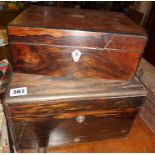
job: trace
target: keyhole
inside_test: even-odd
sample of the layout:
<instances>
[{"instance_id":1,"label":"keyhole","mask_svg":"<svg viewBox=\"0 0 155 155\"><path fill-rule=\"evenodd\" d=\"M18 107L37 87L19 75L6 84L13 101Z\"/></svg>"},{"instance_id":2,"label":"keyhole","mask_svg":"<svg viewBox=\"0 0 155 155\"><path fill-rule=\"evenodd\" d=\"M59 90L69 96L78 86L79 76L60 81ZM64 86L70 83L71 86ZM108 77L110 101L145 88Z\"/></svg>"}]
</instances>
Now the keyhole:
<instances>
[{"instance_id":1,"label":"keyhole","mask_svg":"<svg viewBox=\"0 0 155 155\"><path fill-rule=\"evenodd\" d=\"M77 51L75 55L78 56L78 52Z\"/></svg>"}]
</instances>

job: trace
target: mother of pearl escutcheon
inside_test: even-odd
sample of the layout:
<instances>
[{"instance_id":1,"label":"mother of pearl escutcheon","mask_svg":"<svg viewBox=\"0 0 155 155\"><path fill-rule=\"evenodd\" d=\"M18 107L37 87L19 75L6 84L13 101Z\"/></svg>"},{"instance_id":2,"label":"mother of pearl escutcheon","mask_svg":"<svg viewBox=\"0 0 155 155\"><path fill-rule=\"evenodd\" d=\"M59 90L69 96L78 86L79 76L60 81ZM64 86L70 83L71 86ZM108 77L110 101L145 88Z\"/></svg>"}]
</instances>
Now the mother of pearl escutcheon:
<instances>
[{"instance_id":1,"label":"mother of pearl escutcheon","mask_svg":"<svg viewBox=\"0 0 155 155\"><path fill-rule=\"evenodd\" d=\"M74 50L72 53L72 57L74 62L78 62L79 61L82 54L78 49Z\"/></svg>"}]
</instances>

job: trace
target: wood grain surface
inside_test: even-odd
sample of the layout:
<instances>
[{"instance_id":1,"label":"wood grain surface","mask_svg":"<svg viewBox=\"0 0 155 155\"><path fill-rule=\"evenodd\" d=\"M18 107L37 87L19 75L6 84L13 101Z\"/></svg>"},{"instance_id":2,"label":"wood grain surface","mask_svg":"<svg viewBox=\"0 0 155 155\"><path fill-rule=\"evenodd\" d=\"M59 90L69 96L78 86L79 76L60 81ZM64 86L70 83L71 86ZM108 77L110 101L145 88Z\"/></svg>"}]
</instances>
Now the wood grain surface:
<instances>
[{"instance_id":1,"label":"wood grain surface","mask_svg":"<svg viewBox=\"0 0 155 155\"><path fill-rule=\"evenodd\" d=\"M14 145L17 150L28 149L36 149L44 147L51 147L69 145L100 140L112 138L125 137L129 132L136 117L138 112L141 107L146 95L146 90L140 83L137 78L131 81L107 80L86 79L58 78L47 76L35 75L18 73L14 73L4 101L3 101ZM27 87L28 92L26 96L10 97L9 93L11 88L18 88L20 87ZM82 121L78 119L82 117Z\"/></svg>"},{"instance_id":2,"label":"wood grain surface","mask_svg":"<svg viewBox=\"0 0 155 155\"><path fill-rule=\"evenodd\" d=\"M41 104L13 104L9 105L7 110L9 111L10 115L7 119L12 122L12 129L14 132L14 138L15 144L16 149L33 149L43 147L49 147L69 145L86 142L106 139L113 138L123 137L127 135L131 128L133 122L139 110L144 99L143 95L138 97L131 97L112 99L87 100L75 101L62 101L50 103L45 102ZM75 119L80 116L86 117L83 122L79 122Z\"/></svg>"},{"instance_id":3,"label":"wood grain surface","mask_svg":"<svg viewBox=\"0 0 155 155\"><path fill-rule=\"evenodd\" d=\"M55 76L67 76L77 78L87 77L92 78L114 79L121 80L129 80L133 78L142 54L147 40L147 37L143 29L138 26L131 21L126 16L121 13L84 10L48 7L31 6L8 25L8 31L9 40L13 63L13 68L15 72ZM73 62L72 53L75 50L79 50L82 54L78 62Z\"/></svg>"},{"instance_id":4,"label":"wood grain surface","mask_svg":"<svg viewBox=\"0 0 155 155\"><path fill-rule=\"evenodd\" d=\"M126 16L123 13L113 12L100 11L88 10L65 8L60 8L45 6L30 6L29 8L19 15L16 19L12 21L9 25L13 26L32 27L40 27L53 28L74 30L95 31L109 32L126 33L145 35L144 31L141 27L137 25Z\"/></svg>"},{"instance_id":5,"label":"wood grain surface","mask_svg":"<svg viewBox=\"0 0 155 155\"><path fill-rule=\"evenodd\" d=\"M122 137L126 136L130 130L131 126L136 115L138 110L130 107L130 110L124 110L124 112L115 112L118 110L107 109L103 111L114 111L109 115L101 114L105 112L100 112L96 111L87 113L86 110L84 113L80 112L73 115L69 113L65 115L71 118L65 117L64 118L65 114L59 114L56 116L52 116L48 115L47 117L51 117L49 121L45 118L41 117L39 122L30 122L25 119L20 119L20 121L13 121L13 126L15 131L16 139L16 147L18 150L23 149L33 149L43 147L53 147L58 146L71 145L79 143L89 142L99 140ZM85 116L85 121L79 124L76 120L76 117L81 116ZM34 120L33 116L30 117Z\"/></svg>"},{"instance_id":6,"label":"wood grain surface","mask_svg":"<svg viewBox=\"0 0 155 155\"><path fill-rule=\"evenodd\" d=\"M127 80L132 79L137 68L137 66L141 57L141 54L137 52L131 52L123 50L116 50L118 51L108 49L100 50L89 49L81 48L79 49L82 54L80 58L79 62L74 62L72 56L72 52L78 49L73 47L57 47L42 45L31 45L15 43L11 44L12 54L13 60L12 60L15 72L19 72L35 74L47 75L59 77L60 76L64 76L76 78L88 77L110 79L123 79Z\"/></svg>"},{"instance_id":7,"label":"wood grain surface","mask_svg":"<svg viewBox=\"0 0 155 155\"><path fill-rule=\"evenodd\" d=\"M54 45L59 46L57 45L64 46L79 47L92 48L111 49L116 50L120 49L123 50L123 49L135 52L142 52L146 43L148 37L144 36L135 35L127 34L122 34L106 32L99 32L101 31L96 32L90 31L70 30L57 29L47 28L38 28L26 27L12 26L8 26L8 32L9 38L11 43L21 43L26 44L24 43L31 44L39 44Z\"/></svg>"},{"instance_id":8,"label":"wood grain surface","mask_svg":"<svg viewBox=\"0 0 155 155\"><path fill-rule=\"evenodd\" d=\"M72 99L80 100L88 98L96 99L97 98L101 98L105 97L105 98L125 96L131 97L134 96L146 96L146 90L143 86L138 80L137 78L133 78L135 79L129 81L123 80L111 80L99 79L87 78L79 79L60 77L62 78L51 77L49 76L37 75L18 73L14 73L12 76L12 81L10 84L7 95L6 96L6 100L8 104L19 103L23 104L24 103L36 103L36 99L38 102L45 101L56 101ZM25 96L11 97L9 96L9 92L11 88L16 88L20 87L27 87L28 91L27 95Z\"/></svg>"},{"instance_id":9,"label":"wood grain surface","mask_svg":"<svg viewBox=\"0 0 155 155\"><path fill-rule=\"evenodd\" d=\"M55 153L154 153L155 151L155 136L144 122L139 116L135 122L133 130L130 133L127 138L120 138L107 140L90 142L88 143L79 144L61 147L55 147L43 148L35 149L19 150L19 152L26 153L42 152Z\"/></svg>"}]
</instances>

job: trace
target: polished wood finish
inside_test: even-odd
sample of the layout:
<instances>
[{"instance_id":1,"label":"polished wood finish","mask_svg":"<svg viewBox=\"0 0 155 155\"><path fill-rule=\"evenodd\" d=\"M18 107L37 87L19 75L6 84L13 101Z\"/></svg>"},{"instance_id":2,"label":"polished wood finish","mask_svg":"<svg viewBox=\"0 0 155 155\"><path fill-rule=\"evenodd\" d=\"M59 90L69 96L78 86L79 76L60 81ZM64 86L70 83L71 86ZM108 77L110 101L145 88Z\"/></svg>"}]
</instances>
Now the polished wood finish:
<instances>
[{"instance_id":1,"label":"polished wood finish","mask_svg":"<svg viewBox=\"0 0 155 155\"><path fill-rule=\"evenodd\" d=\"M76 78L87 77L91 77L109 79L123 79L128 80L133 78L145 46L147 39L146 35L143 30L136 25L121 13L103 12L84 10L78 10L62 8L44 7L32 6L25 11L8 25L8 32L13 62L14 71L19 72L55 76L67 76ZM72 53L75 50L79 50L82 54L78 62L73 62Z\"/></svg>"},{"instance_id":2,"label":"polished wood finish","mask_svg":"<svg viewBox=\"0 0 155 155\"><path fill-rule=\"evenodd\" d=\"M82 77L92 77L96 78L101 77L107 79L127 79L125 80L131 79L134 75L135 70L136 72L137 63L138 65L141 55L141 54L137 52L128 52L124 50L120 51L118 50L117 52L109 49L98 50L81 48L82 55L78 63L73 62L72 53L77 48L73 47L55 47L43 45L34 45L18 44L10 44L13 51L12 55L13 59L14 71L19 72L35 74L47 75L54 76L61 76L81 78Z\"/></svg>"},{"instance_id":3,"label":"polished wood finish","mask_svg":"<svg viewBox=\"0 0 155 155\"><path fill-rule=\"evenodd\" d=\"M120 138L108 140L91 142L87 143L73 145L61 147L53 147L45 148L21 150L17 152L26 153L42 152L53 153L98 153L154 153L155 151L155 136L144 122L139 116L135 122L134 127L130 134L129 133L128 138Z\"/></svg>"},{"instance_id":4,"label":"polished wood finish","mask_svg":"<svg viewBox=\"0 0 155 155\"><path fill-rule=\"evenodd\" d=\"M102 141L90 143L80 144L70 146L53 148L49 148L45 151L49 153L56 152L69 152L74 153L78 152L81 153L85 152L92 153L132 153L154 153L155 151L155 136L149 129L143 121L139 117L136 121L133 129L129 135L128 138L121 139L117 139Z\"/></svg>"},{"instance_id":5,"label":"polished wood finish","mask_svg":"<svg viewBox=\"0 0 155 155\"><path fill-rule=\"evenodd\" d=\"M108 80L102 79L98 80L90 78L77 79L61 77L61 78L52 77L48 76L36 75L19 73L14 73L10 88L22 87L26 86L29 90L28 89L29 93L25 96L15 97L10 97L8 92L6 98L7 98L7 102L8 104L19 103L23 104L24 100L27 104L27 102L34 103L32 102L36 103L36 99L38 102L45 101L57 101L69 99L81 99L79 100L90 98L97 98L110 97L131 96L140 95L144 96L146 95L146 91L142 84L141 84L136 77L133 81L119 80Z\"/></svg>"},{"instance_id":6,"label":"polished wood finish","mask_svg":"<svg viewBox=\"0 0 155 155\"><path fill-rule=\"evenodd\" d=\"M33 44L38 45L43 44L53 46L51 45L60 46L71 46L79 48L83 48L112 49L117 51L118 50L123 50L142 53L144 46L146 42L146 36L142 36L127 34L112 33L104 32L100 32L73 30L54 29L50 28L49 29L45 28L37 28L25 27L9 26L8 28L8 32L11 43Z\"/></svg>"},{"instance_id":7,"label":"polished wood finish","mask_svg":"<svg viewBox=\"0 0 155 155\"><path fill-rule=\"evenodd\" d=\"M132 126L134 120L138 112L141 107L146 95L146 90L139 82L137 79L130 81L108 80L82 79L62 78L56 78L48 76L35 75L18 73L13 73L13 79L3 102L6 112L14 144L17 150L28 149L35 149L43 147L52 147L76 144L81 143L127 136ZM10 97L9 92L10 88L23 87L26 86L28 90L28 94L26 96Z\"/></svg>"},{"instance_id":8,"label":"polished wood finish","mask_svg":"<svg viewBox=\"0 0 155 155\"><path fill-rule=\"evenodd\" d=\"M57 153L61 152L62 153L154 153L155 151L155 136L144 122L139 116L135 122L134 127L130 134L129 134L128 138L124 138L107 140L94 142L89 143L79 144L61 147L57 147L41 148L33 150L34 149L21 150L18 152L24 153L28 153L33 152L31 153L38 152Z\"/></svg>"},{"instance_id":9,"label":"polished wood finish","mask_svg":"<svg viewBox=\"0 0 155 155\"><path fill-rule=\"evenodd\" d=\"M141 27L137 25L126 16L122 13L114 12L106 12L91 10L74 9L68 8L60 8L45 6L30 6L29 8L19 15L16 19L12 21L9 25L15 26L26 27L42 27L60 29L78 30L89 31L100 31L107 32L128 33L141 35L145 35L144 31Z\"/></svg>"},{"instance_id":10,"label":"polished wood finish","mask_svg":"<svg viewBox=\"0 0 155 155\"><path fill-rule=\"evenodd\" d=\"M23 118L25 119L19 118L13 118L14 124L13 122L13 127L15 131L16 140L16 149L31 149L43 147L49 147L69 145L86 142L106 139L113 138L123 137L127 135L130 129L133 120L138 110L131 108L130 113L128 109L123 112L112 112L108 115L105 114L112 109L107 108L106 110L96 111L87 112L87 111L83 112L79 112L73 113L73 112L61 114L44 116L39 117L36 119L33 116L28 116L29 118ZM76 117L83 115L85 116L85 120L83 123L79 123L76 121ZM31 117L31 120L34 119L34 122L28 121L29 119ZM124 114L124 118L120 117ZM37 120L40 119L39 123ZM114 115L116 117L111 117ZM50 119L47 118L50 117ZM37 114L36 115L37 118Z\"/></svg>"}]
</instances>

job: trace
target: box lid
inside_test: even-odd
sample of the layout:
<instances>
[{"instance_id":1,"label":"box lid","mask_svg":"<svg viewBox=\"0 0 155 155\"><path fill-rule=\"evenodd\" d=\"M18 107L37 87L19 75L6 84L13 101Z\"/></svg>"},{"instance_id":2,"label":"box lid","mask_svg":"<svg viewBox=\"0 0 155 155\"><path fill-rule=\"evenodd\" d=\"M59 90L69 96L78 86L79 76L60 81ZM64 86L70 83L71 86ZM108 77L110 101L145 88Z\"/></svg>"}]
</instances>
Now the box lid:
<instances>
[{"instance_id":1,"label":"box lid","mask_svg":"<svg viewBox=\"0 0 155 155\"><path fill-rule=\"evenodd\" d=\"M18 73L13 73L12 80L8 89L8 91L6 94L5 103L11 104L14 103L21 103L19 104L25 103L53 101L62 100L75 100L102 98L126 97L145 96L146 96L146 91L142 84L139 82L137 78L134 78L134 79L130 81L120 80L108 80L87 78L81 79L64 78L64 77L60 78L56 78L48 76L37 75ZM10 95L10 90L16 88L20 88L22 87L26 87L27 89L27 94L22 96L18 96L12 97Z\"/></svg>"},{"instance_id":2,"label":"box lid","mask_svg":"<svg viewBox=\"0 0 155 155\"><path fill-rule=\"evenodd\" d=\"M144 29L137 25L132 21L125 15L123 13L115 12L99 11L93 10L65 8L61 8L45 6L35 6L31 5L28 9L24 11L8 25L10 26L31 27L36 27L57 29L78 30L84 31L103 32L123 33L132 34L145 35Z\"/></svg>"}]
</instances>

